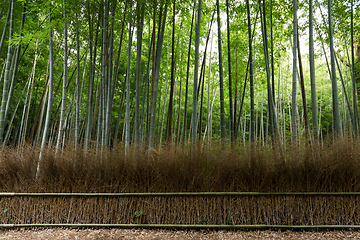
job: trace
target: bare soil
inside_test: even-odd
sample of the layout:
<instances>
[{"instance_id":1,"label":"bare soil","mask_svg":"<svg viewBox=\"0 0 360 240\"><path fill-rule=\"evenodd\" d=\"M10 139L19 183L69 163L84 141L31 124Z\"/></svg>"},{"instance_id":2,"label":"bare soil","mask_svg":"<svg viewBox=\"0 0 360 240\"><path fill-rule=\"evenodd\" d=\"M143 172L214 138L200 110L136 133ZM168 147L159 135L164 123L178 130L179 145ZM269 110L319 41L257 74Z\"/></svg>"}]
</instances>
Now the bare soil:
<instances>
[{"instance_id":1,"label":"bare soil","mask_svg":"<svg viewBox=\"0 0 360 240\"><path fill-rule=\"evenodd\" d=\"M101 240L110 239L114 240L123 239L140 239L163 240L202 239L206 240L221 239L227 240L244 239L328 239L360 239L360 231L274 231L270 230L258 231L220 231L196 230L198 231L190 230L159 230L137 229L74 229L53 228L49 229L29 229L7 230L0 231L0 239L12 240L19 239L50 239L54 240L61 239Z\"/></svg>"}]
</instances>

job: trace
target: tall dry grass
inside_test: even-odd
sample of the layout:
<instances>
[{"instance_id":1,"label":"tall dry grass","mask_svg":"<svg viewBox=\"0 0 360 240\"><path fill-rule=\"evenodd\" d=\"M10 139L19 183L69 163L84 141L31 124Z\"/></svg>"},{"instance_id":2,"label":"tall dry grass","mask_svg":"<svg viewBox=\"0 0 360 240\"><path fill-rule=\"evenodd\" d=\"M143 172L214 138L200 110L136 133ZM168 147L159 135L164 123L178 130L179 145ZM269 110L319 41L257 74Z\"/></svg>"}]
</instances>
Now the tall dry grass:
<instances>
[{"instance_id":1,"label":"tall dry grass","mask_svg":"<svg viewBox=\"0 0 360 240\"><path fill-rule=\"evenodd\" d=\"M0 152L0 192L196 192L211 191L232 192L236 191L267 192L315 192L360 191L360 145L348 139L344 139L336 142L329 142L320 147L299 149L295 154L291 147L280 153L279 148L268 146L252 146L228 148L216 142L194 148L188 147L166 147L150 152L146 149L132 148L126 157L123 145L119 144L114 151L75 151L69 147L55 156L54 150L49 149L43 154L39 179L35 180L35 174L39 150L30 146L19 149L6 148ZM69 197L30 197L0 198L0 222L7 223L166 223L191 224L360 224L359 197L353 196L328 197L324 196L206 196L201 197L109 197L105 198ZM138 217L134 212L142 210Z\"/></svg>"}]
</instances>

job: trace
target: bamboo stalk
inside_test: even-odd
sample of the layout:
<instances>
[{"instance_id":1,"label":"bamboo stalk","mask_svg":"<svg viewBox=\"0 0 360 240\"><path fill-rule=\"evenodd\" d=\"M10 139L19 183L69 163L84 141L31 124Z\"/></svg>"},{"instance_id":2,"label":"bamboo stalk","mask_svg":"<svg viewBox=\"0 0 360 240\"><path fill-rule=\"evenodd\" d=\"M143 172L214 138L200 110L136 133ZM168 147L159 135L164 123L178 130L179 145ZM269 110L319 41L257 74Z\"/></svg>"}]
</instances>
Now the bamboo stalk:
<instances>
[{"instance_id":1,"label":"bamboo stalk","mask_svg":"<svg viewBox=\"0 0 360 240\"><path fill-rule=\"evenodd\" d=\"M206 225L194 224L0 224L0 228L10 228L33 227L94 227L101 227L108 228L106 227L129 228L182 228L199 228L233 229L238 229L242 228L249 229L265 229L269 228L292 229L346 229L344 228L360 229L360 225L268 225L264 224L244 225L224 225L226 224L218 225Z\"/></svg>"},{"instance_id":2,"label":"bamboo stalk","mask_svg":"<svg viewBox=\"0 0 360 240\"><path fill-rule=\"evenodd\" d=\"M0 197L63 197L132 197L136 196L141 197L169 196L232 196L360 196L360 192L174 192L152 193L151 192L145 193L27 193L5 192L0 192Z\"/></svg>"}]
</instances>

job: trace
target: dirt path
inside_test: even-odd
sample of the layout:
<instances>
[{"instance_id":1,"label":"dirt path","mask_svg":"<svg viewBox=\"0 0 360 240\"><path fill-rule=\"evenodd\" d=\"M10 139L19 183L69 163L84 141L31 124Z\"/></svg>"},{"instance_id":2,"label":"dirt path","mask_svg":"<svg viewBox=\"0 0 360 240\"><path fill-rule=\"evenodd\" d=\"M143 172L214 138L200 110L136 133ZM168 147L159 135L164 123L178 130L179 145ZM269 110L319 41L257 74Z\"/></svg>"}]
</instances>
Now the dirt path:
<instances>
[{"instance_id":1,"label":"dirt path","mask_svg":"<svg viewBox=\"0 0 360 240\"><path fill-rule=\"evenodd\" d=\"M360 231L324 231L314 232L308 231L304 232L282 231L272 231L268 230L264 231L191 231L153 230L131 229L71 229L51 228L53 229L35 230L24 229L14 230L4 230L0 231L0 239L8 240L25 239L61 240L60 239L103 240L133 239L170 240L195 239L199 240L222 239L226 240L245 239L329 239L360 239Z\"/></svg>"}]
</instances>

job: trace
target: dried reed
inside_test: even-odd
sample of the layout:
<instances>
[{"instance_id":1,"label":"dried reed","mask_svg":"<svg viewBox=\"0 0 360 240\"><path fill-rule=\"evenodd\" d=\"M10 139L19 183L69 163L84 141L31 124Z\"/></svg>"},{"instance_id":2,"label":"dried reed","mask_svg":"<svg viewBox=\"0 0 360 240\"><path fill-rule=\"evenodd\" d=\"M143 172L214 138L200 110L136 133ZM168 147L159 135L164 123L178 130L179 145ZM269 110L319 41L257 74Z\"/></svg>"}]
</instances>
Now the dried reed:
<instances>
[{"instance_id":1,"label":"dried reed","mask_svg":"<svg viewBox=\"0 0 360 240\"><path fill-rule=\"evenodd\" d=\"M38 149L28 146L21 149L6 148L0 154L0 191L5 192L198 192L210 191L243 192L356 192L360 191L360 149L357 143L348 139L344 139L336 142L330 142L321 147L300 149L295 156L290 148L283 152L268 146L226 148L215 142L195 148L187 147L167 147L151 151L133 147L125 157L123 146L119 144L114 151L84 151L68 148L56 155L51 149L47 150L42 159L40 179L35 180L36 165L39 153ZM142 223L197 224L285 224L289 225L322 224L360 224L359 196L200 196L194 197L158 196L154 197L4 197L0 198L0 223Z\"/></svg>"}]
</instances>

